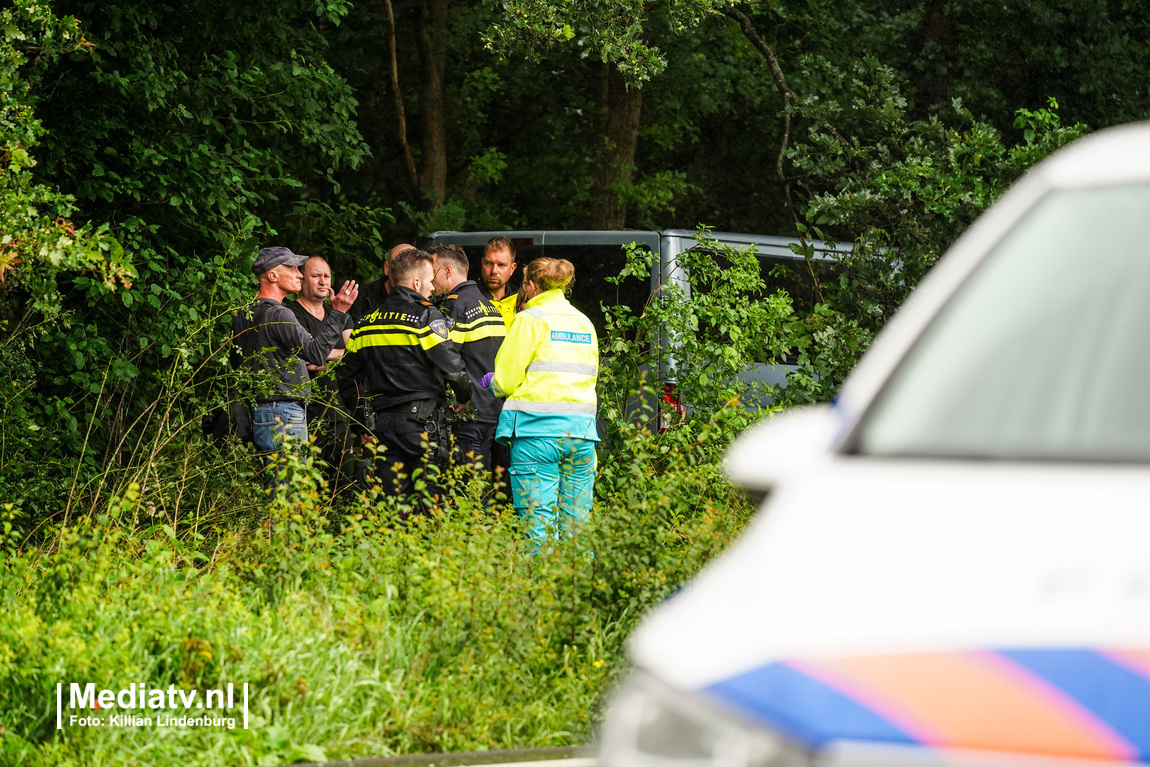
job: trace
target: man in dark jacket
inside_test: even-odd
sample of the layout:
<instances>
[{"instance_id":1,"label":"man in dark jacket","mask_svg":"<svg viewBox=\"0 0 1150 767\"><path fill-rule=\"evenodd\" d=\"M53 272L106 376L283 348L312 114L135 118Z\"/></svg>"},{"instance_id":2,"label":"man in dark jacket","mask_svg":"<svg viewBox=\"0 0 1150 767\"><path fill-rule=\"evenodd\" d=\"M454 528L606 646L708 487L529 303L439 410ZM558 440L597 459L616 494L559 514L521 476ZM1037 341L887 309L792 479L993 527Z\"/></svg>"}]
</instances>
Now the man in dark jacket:
<instances>
[{"instance_id":1,"label":"man in dark jacket","mask_svg":"<svg viewBox=\"0 0 1150 767\"><path fill-rule=\"evenodd\" d=\"M447 244L433 249L436 270L435 287L442 296L440 307L451 323L450 338L457 345L473 386L473 398L470 406L474 411L475 418L457 417L453 431L459 452L477 467L491 471L494 434L502 403L489 389L480 385L482 377L493 370L495 357L506 334L506 326L500 309L484 296L476 282L468 279L469 263L465 252L457 245Z\"/></svg>"},{"instance_id":2,"label":"man in dark jacket","mask_svg":"<svg viewBox=\"0 0 1150 767\"><path fill-rule=\"evenodd\" d=\"M413 491L413 471L422 469L432 495L439 492L434 477L445 464L449 446L443 435L447 426L446 391L450 385L458 403L469 402L473 389L457 347L450 341L446 318L428 301L434 276L432 256L422 251L410 248L396 255L390 263L391 292L381 306L365 316L353 332L339 374L341 396L353 414L353 423L364 423L383 450L376 462L376 477L387 491L394 488L405 497Z\"/></svg>"},{"instance_id":3,"label":"man in dark jacket","mask_svg":"<svg viewBox=\"0 0 1150 767\"><path fill-rule=\"evenodd\" d=\"M285 433L306 442L308 436L305 406L312 394L307 364L323 365L332 349L341 340L348 310L359 293L355 282L346 282L332 299L332 309L316 336L309 334L298 322L293 312L282 304L283 299L301 289L302 277L299 268L308 260L285 247L268 247L260 250L251 270L259 277L259 291L255 301L232 318L233 337L232 362L235 369L247 369L253 376L271 380L255 391L253 414L253 442L264 455L265 466L270 466ZM269 486L275 483L276 477L267 475Z\"/></svg>"},{"instance_id":4,"label":"man in dark jacket","mask_svg":"<svg viewBox=\"0 0 1150 767\"><path fill-rule=\"evenodd\" d=\"M516 270L516 250L513 240L501 235L490 239L485 246L484 253L481 263L480 286L481 293L487 298L500 310L507 328L509 329L516 312L519 297L517 291L510 286L510 280Z\"/></svg>"}]
</instances>

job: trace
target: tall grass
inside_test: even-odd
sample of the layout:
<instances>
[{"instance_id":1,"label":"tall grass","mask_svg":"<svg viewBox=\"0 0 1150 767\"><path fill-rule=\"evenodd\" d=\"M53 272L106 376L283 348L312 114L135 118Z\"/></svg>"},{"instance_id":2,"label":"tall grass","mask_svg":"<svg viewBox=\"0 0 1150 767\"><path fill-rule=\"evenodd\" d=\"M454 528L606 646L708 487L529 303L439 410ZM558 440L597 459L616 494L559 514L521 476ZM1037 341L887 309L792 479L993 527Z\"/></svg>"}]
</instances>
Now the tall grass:
<instances>
[{"instance_id":1,"label":"tall grass","mask_svg":"<svg viewBox=\"0 0 1150 767\"><path fill-rule=\"evenodd\" d=\"M22 539L9 524L0 540L0 762L7 764L267 764L391 754L577 744L590 740L600 698L621 665L622 644L637 618L691 575L737 533L750 511L699 450L661 450L658 437L639 430L604 462L592 521L572 537L535 553L507 504L485 500L481 488L456 476L452 499L406 525L398 524L395 500L382 496L334 506L312 463L289 456L292 481L265 507L254 481L228 488L187 485L182 492L226 492L247 512L223 522L188 514L178 519L145 507L149 495L133 482L106 504L70 522ZM120 689L137 682L155 688L201 689L250 684L250 729L56 728L55 689L59 682L94 682L97 689Z\"/></svg>"}]
</instances>

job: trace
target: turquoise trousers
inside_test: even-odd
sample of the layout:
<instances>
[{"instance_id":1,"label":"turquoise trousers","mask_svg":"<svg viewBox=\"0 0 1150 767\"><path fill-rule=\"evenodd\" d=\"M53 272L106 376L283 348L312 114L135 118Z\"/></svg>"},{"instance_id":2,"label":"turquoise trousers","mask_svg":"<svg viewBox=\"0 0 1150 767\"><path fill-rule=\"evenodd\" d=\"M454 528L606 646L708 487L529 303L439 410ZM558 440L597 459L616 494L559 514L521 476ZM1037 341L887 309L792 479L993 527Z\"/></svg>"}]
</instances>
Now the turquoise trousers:
<instances>
[{"instance_id":1,"label":"turquoise trousers","mask_svg":"<svg viewBox=\"0 0 1150 767\"><path fill-rule=\"evenodd\" d=\"M566 535L574 525L587 519L591 508L596 467L595 441L578 438L516 437L511 440L509 472L514 506L517 512L528 524L528 536L537 543L543 543L555 535Z\"/></svg>"}]
</instances>

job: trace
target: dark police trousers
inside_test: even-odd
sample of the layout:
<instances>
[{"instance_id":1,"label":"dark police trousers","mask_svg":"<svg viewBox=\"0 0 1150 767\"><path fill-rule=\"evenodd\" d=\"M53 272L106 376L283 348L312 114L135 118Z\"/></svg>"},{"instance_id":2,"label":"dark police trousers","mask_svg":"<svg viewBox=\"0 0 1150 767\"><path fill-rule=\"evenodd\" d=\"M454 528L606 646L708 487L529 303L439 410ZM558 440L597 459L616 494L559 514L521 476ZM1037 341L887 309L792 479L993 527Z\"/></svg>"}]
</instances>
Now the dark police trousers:
<instances>
[{"instance_id":1,"label":"dark police trousers","mask_svg":"<svg viewBox=\"0 0 1150 767\"><path fill-rule=\"evenodd\" d=\"M453 424L452 431L455 438L456 451L462 462L471 465L477 470L482 466L482 470L489 476L493 469L492 450L497 423L469 422L457 422Z\"/></svg>"},{"instance_id":2,"label":"dark police trousers","mask_svg":"<svg viewBox=\"0 0 1150 767\"><path fill-rule=\"evenodd\" d=\"M385 493L397 493L400 497L409 499L414 491L413 471L420 469L427 484L427 491L430 495L443 494L438 482L440 467L435 464L434 459L440 436L439 427L433 417L423 421L413 421L408 411L377 411L372 432L383 449L375 461L375 476ZM413 507L420 508L419 500L412 500Z\"/></svg>"}]
</instances>

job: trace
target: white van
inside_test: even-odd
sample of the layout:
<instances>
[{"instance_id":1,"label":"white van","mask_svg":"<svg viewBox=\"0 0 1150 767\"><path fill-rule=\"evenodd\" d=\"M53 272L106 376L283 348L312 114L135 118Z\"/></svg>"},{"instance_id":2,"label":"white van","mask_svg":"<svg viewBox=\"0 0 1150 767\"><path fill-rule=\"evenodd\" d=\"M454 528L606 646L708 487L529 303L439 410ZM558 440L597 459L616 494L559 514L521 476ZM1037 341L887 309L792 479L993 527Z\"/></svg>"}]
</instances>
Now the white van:
<instances>
[{"instance_id":1,"label":"white van","mask_svg":"<svg viewBox=\"0 0 1150 767\"><path fill-rule=\"evenodd\" d=\"M425 245L428 249L443 244L455 244L465 248L471 263L471 279L477 279L485 244L494 236L507 236L515 245L519 267L542 256L567 259L575 265L576 277L571 298L572 303L589 317L602 338L606 319L600 303L626 306L638 312L666 285L675 284L689 297L691 290L690 280L678 261L682 253L700 246L694 230L668 229L661 231L629 230L540 230L463 232L438 230L427 238ZM786 288L799 311L808 311L814 302L814 290L804 259L790 248L799 240L780 236L719 232L710 232L710 238L720 244L742 249L753 247L759 259L763 278L769 290ZM634 243L651 253L650 277L646 282L633 278L624 280L617 291L605 279L619 275L625 264L624 246ZM784 384L789 365L759 365L747 373L771 386ZM835 261L851 251L851 243L816 243L813 259L820 261ZM673 358L662 355L660 378L663 382L674 382ZM665 348L672 346L671 339L665 336L659 341Z\"/></svg>"}]
</instances>

